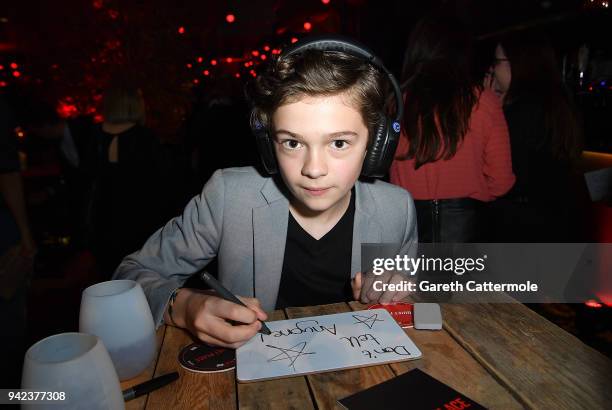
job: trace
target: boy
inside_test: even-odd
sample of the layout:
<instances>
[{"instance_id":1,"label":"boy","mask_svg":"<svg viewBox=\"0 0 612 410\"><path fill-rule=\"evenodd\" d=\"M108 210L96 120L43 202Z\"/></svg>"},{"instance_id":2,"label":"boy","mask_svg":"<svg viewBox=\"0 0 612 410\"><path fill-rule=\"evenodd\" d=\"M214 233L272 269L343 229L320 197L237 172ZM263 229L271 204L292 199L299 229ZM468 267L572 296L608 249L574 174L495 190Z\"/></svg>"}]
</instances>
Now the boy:
<instances>
[{"instance_id":1,"label":"boy","mask_svg":"<svg viewBox=\"0 0 612 410\"><path fill-rule=\"evenodd\" d=\"M353 43L319 41L295 45L270 64L269 70L251 83L247 93L252 104L251 120L265 168L272 176L260 174L252 167L219 170L208 181L201 194L189 203L181 216L173 219L151 237L140 251L126 257L115 273L114 279L133 279L141 284L149 301L156 325L166 322L187 329L204 342L235 349L256 334L267 317L264 311L282 307L338 302L353 298L366 302L399 300L404 294L374 292L372 286L373 276L360 274L361 243L376 242L400 243L402 253L416 253L416 220L412 198L404 189L379 181L365 183L357 180L361 174L381 174L370 169L389 165L400 132L396 120L392 127L383 113L386 99L384 67ZM220 282L233 293L242 296L247 308L216 297L213 292L179 288L186 278L204 267L214 256L218 257ZM398 282L404 278L397 273L375 277L384 282ZM399 117L401 113L401 94L393 78L395 91ZM228 320L241 323L233 326Z\"/></svg>"}]
</instances>

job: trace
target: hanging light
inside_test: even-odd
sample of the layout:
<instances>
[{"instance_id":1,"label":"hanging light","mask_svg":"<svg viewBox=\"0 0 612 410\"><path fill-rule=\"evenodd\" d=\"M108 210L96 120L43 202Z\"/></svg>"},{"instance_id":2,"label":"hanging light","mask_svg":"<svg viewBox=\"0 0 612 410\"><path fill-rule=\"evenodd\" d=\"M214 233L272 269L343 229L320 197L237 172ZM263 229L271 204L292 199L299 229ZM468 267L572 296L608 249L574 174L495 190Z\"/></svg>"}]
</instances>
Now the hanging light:
<instances>
[{"instance_id":1,"label":"hanging light","mask_svg":"<svg viewBox=\"0 0 612 410\"><path fill-rule=\"evenodd\" d=\"M233 23L235 20L235 15L233 14L227 14L226 17L226 21L229 23Z\"/></svg>"},{"instance_id":2,"label":"hanging light","mask_svg":"<svg viewBox=\"0 0 612 410\"><path fill-rule=\"evenodd\" d=\"M185 28L182 26L181 25L178 29L178 33L182 35L183 34L185 33Z\"/></svg>"},{"instance_id":3,"label":"hanging light","mask_svg":"<svg viewBox=\"0 0 612 410\"><path fill-rule=\"evenodd\" d=\"M306 31L310 31L312 27L312 24L308 21L304 23L303 26Z\"/></svg>"}]
</instances>

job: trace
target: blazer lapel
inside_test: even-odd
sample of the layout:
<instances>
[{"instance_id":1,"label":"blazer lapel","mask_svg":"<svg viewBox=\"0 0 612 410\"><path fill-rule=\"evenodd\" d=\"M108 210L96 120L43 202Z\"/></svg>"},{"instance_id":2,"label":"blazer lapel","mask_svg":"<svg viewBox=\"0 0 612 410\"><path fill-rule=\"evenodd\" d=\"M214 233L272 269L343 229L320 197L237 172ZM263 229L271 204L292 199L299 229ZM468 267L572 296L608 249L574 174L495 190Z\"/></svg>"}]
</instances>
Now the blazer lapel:
<instances>
[{"instance_id":1,"label":"blazer lapel","mask_svg":"<svg viewBox=\"0 0 612 410\"><path fill-rule=\"evenodd\" d=\"M263 309L267 311L274 311L280 283L284 258L289 210L288 201L279 189L274 180L271 178L266 181L261 192L267 204L253 209L253 223L254 287L254 296L259 299Z\"/></svg>"},{"instance_id":2,"label":"blazer lapel","mask_svg":"<svg viewBox=\"0 0 612 410\"><path fill-rule=\"evenodd\" d=\"M352 259L351 257L351 277L354 277L355 273L361 270L361 247L362 243L380 243L382 240L382 229L380 225L373 216L376 209L375 201L366 183L357 180L355 187L356 196L355 207L355 218L353 230Z\"/></svg>"}]
</instances>

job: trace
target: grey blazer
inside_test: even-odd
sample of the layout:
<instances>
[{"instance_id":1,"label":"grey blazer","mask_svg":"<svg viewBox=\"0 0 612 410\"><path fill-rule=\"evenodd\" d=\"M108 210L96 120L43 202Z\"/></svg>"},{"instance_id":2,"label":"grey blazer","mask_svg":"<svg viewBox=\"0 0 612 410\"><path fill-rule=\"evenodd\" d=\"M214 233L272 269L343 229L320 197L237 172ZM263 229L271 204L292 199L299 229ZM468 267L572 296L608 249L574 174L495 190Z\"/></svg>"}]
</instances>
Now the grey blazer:
<instances>
[{"instance_id":1,"label":"grey blazer","mask_svg":"<svg viewBox=\"0 0 612 410\"><path fill-rule=\"evenodd\" d=\"M140 283L147 297L156 325L160 326L171 293L185 282L187 278L205 267L214 257L218 255L219 281L236 295L258 298L264 310L270 311L275 308L282 270L288 224L289 204L283 183L276 178L263 176L251 167L218 170L205 185L201 194L191 200L181 215L172 219L148 239L142 249L124 258L112 279L131 279ZM356 195L351 267L351 276L361 270L361 243L401 243L401 252L416 253L417 241L416 216L413 201L409 193L401 188L378 180L373 182L356 182Z\"/></svg>"}]
</instances>

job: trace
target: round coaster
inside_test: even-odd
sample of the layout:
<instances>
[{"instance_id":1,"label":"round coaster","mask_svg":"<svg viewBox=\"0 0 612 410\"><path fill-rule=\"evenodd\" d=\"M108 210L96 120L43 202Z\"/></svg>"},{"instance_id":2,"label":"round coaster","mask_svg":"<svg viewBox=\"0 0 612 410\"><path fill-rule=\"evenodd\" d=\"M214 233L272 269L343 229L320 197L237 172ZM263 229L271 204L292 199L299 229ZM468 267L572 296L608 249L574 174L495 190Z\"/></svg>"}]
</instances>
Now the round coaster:
<instances>
[{"instance_id":1,"label":"round coaster","mask_svg":"<svg viewBox=\"0 0 612 410\"><path fill-rule=\"evenodd\" d=\"M178 359L181 366L188 370L196 372L206 373L227 371L235 368L236 363L235 350L212 346L200 343L193 343L183 348L178 355Z\"/></svg>"},{"instance_id":2,"label":"round coaster","mask_svg":"<svg viewBox=\"0 0 612 410\"><path fill-rule=\"evenodd\" d=\"M396 302L389 304L375 304L367 308L369 309L383 309L387 310L396 321L402 328L409 328L414 326L413 319L413 304L402 302Z\"/></svg>"}]
</instances>

